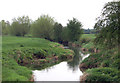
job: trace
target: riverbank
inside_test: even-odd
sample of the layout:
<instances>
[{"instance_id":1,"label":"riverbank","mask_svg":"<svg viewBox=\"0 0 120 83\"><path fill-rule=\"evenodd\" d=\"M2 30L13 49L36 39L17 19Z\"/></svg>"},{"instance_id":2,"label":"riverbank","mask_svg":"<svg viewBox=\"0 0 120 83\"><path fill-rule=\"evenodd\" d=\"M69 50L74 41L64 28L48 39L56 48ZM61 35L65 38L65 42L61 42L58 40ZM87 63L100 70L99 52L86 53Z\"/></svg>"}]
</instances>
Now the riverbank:
<instances>
[{"instance_id":1,"label":"riverbank","mask_svg":"<svg viewBox=\"0 0 120 83\"><path fill-rule=\"evenodd\" d=\"M84 72L84 75L80 78L85 78L81 80L84 81L106 81L115 82L119 82L120 80L120 73L119 68L120 70L119 62L120 64L120 59L118 54L117 49L112 49L112 51L108 50L107 52L103 51L99 53L92 53L89 57L82 61L80 65L80 69Z\"/></svg>"},{"instance_id":2,"label":"riverbank","mask_svg":"<svg viewBox=\"0 0 120 83\"><path fill-rule=\"evenodd\" d=\"M100 50L99 48L98 50L99 46L95 46L93 42L94 42L95 36L96 38L95 34L82 34L79 40L80 41L70 42L68 44L69 46L76 47L80 47L82 52L83 53L87 54L88 53L96 53L100 52Z\"/></svg>"},{"instance_id":3,"label":"riverbank","mask_svg":"<svg viewBox=\"0 0 120 83\"><path fill-rule=\"evenodd\" d=\"M2 70L3 68L2 75L2 80L5 81L30 81L32 74L32 69L43 69L47 67L51 66L65 60L72 59L74 52L72 50L68 49L64 49L63 46L63 45L53 42L51 42L47 40L39 38L31 38L19 37L7 36L3 36L2 39Z\"/></svg>"},{"instance_id":4,"label":"riverbank","mask_svg":"<svg viewBox=\"0 0 120 83\"><path fill-rule=\"evenodd\" d=\"M85 59L85 58L89 56L89 54L85 55L81 53L79 48L77 48L76 52L74 49L75 53L75 56L74 54L73 60L69 61L65 61L58 63L60 64L54 65L51 67L46 68L42 70L33 70L34 80L37 81L41 81L39 82L46 81L80 81L80 79L79 79L81 75L83 75L82 71L80 71L79 66L79 62L80 62ZM76 56L79 60L77 62ZM71 49L73 49L72 47Z\"/></svg>"},{"instance_id":5,"label":"riverbank","mask_svg":"<svg viewBox=\"0 0 120 83\"><path fill-rule=\"evenodd\" d=\"M105 49L104 47L96 46L95 46L93 42L94 41L94 37L92 40L92 37L90 41L87 41L85 40L89 40L87 39L84 40L87 42L82 43L81 46L82 44L82 49L83 53L88 53L89 51L90 55L90 56L82 61L80 65L80 70L84 72L83 77L82 75L80 79L83 81L93 82L97 81L101 82L100 81L118 82L120 81L120 75L119 77L120 72L119 71L120 67L119 65L120 61L120 57L118 53L118 49L117 47L112 49Z\"/></svg>"}]
</instances>

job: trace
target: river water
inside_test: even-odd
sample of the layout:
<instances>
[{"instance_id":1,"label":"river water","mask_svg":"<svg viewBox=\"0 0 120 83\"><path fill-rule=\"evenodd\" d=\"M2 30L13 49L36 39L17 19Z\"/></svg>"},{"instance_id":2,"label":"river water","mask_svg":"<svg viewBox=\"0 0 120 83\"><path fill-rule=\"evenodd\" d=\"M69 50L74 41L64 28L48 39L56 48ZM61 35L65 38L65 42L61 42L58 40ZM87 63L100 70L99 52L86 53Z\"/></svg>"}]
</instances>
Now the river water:
<instances>
[{"instance_id":1,"label":"river water","mask_svg":"<svg viewBox=\"0 0 120 83\"><path fill-rule=\"evenodd\" d=\"M51 67L41 70L34 70L33 73L34 77L34 81L80 81L80 76L83 75L82 71L80 71L79 66L80 62L84 59L89 56L89 54L85 55L84 55L80 52L80 48L71 48L74 50L75 54L75 55L72 61L71 62L67 62L65 61Z\"/></svg>"}]
</instances>

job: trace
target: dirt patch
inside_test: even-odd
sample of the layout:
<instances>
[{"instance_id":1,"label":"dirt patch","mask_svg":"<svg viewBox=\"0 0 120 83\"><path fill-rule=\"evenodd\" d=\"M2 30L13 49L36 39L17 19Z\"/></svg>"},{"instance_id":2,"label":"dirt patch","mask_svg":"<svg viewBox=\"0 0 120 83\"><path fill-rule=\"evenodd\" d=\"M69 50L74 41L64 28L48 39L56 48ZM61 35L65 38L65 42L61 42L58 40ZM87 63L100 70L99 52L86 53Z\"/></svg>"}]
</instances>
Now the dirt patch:
<instances>
[{"instance_id":1,"label":"dirt patch","mask_svg":"<svg viewBox=\"0 0 120 83\"><path fill-rule=\"evenodd\" d=\"M34 82L34 75L32 75L30 81L30 82Z\"/></svg>"},{"instance_id":2,"label":"dirt patch","mask_svg":"<svg viewBox=\"0 0 120 83\"><path fill-rule=\"evenodd\" d=\"M84 63L81 63L79 67L82 72L84 72L87 68L88 70L88 66Z\"/></svg>"},{"instance_id":3,"label":"dirt patch","mask_svg":"<svg viewBox=\"0 0 120 83\"><path fill-rule=\"evenodd\" d=\"M87 65L86 63L81 63L79 67L82 72L83 72L87 69L96 68L98 67L99 62L96 63L91 65Z\"/></svg>"},{"instance_id":4,"label":"dirt patch","mask_svg":"<svg viewBox=\"0 0 120 83\"><path fill-rule=\"evenodd\" d=\"M63 48L64 50L64 46L62 45L60 45L59 48Z\"/></svg>"},{"instance_id":5,"label":"dirt patch","mask_svg":"<svg viewBox=\"0 0 120 83\"><path fill-rule=\"evenodd\" d=\"M84 53L88 51L89 50L85 48L81 48L81 51Z\"/></svg>"},{"instance_id":6,"label":"dirt patch","mask_svg":"<svg viewBox=\"0 0 120 83\"><path fill-rule=\"evenodd\" d=\"M99 49L95 48L88 48L90 49L85 48L81 48L81 51L84 53L89 51L90 52L95 53L99 53L101 51Z\"/></svg>"},{"instance_id":7,"label":"dirt patch","mask_svg":"<svg viewBox=\"0 0 120 83\"><path fill-rule=\"evenodd\" d=\"M80 75L80 79L81 83L85 83L85 81L88 75L89 77L89 74L88 73L84 73L81 77Z\"/></svg>"}]
</instances>

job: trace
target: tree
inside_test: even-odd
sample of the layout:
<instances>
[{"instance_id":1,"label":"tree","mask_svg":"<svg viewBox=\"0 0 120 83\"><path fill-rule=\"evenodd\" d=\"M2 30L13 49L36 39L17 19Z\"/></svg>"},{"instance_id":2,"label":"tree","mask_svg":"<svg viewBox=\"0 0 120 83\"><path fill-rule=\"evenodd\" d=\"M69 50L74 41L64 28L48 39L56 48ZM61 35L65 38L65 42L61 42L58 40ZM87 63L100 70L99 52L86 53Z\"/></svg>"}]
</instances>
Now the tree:
<instances>
[{"instance_id":1,"label":"tree","mask_svg":"<svg viewBox=\"0 0 120 83\"><path fill-rule=\"evenodd\" d=\"M2 34L4 35L8 35L9 33L10 25L9 21L2 20L1 22L2 28Z\"/></svg>"},{"instance_id":2,"label":"tree","mask_svg":"<svg viewBox=\"0 0 120 83\"><path fill-rule=\"evenodd\" d=\"M81 21L80 23L77 19L73 18L73 20L69 20L69 24L68 22L67 27L69 30L69 34L68 32L69 36L69 41L73 41L72 42L79 40L80 36L82 32L82 27L81 29L82 26Z\"/></svg>"},{"instance_id":3,"label":"tree","mask_svg":"<svg viewBox=\"0 0 120 83\"><path fill-rule=\"evenodd\" d=\"M0 21L0 37L2 34L2 25Z\"/></svg>"},{"instance_id":4,"label":"tree","mask_svg":"<svg viewBox=\"0 0 120 83\"><path fill-rule=\"evenodd\" d=\"M62 40L61 35L62 37L62 29L64 27L60 24L56 22L54 26L54 37L55 41L59 42L60 41Z\"/></svg>"},{"instance_id":5,"label":"tree","mask_svg":"<svg viewBox=\"0 0 120 83\"><path fill-rule=\"evenodd\" d=\"M41 17L39 18L32 24L31 29L32 35L36 37L44 38L49 40L53 39L53 37L54 33L53 35L54 29L53 30L54 26L55 22L54 22L53 18L49 17L51 16L45 15L41 15L43 16L39 16Z\"/></svg>"},{"instance_id":6,"label":"tree","mask_svg":"<svg viewBox=\"0 0 120 83\"><path fill-rule=\"evenodd\" d=\"M16 18L18 19L14 18L13 21L13 22L11 26L11 34L17 36L23 36L29 32L30 28L30 21L31 21L28 16L23 16L21 17Z\"/></svg>"},{"instance_id":7,"label":"tree","mask_svg":"<svg viewBox=\"0 0 120 83\"><path fill-rule=\"evenodd\" d=\"M65 41L69 41L69 29L67 27L63 27L62 31L61 35L62 33L62 40Z\"/></svg>"},{"instance_id":8,"label":"tree","mask_svg":"<svg viewBox=\"0 0 120 83\"><path fill-rule=\"evenodd\" d=\"M20 24L16 21L17 22L13 22L11 26L10 33L11 35L20 36L21 36L21 26L22 28L21 24Z\"/></svg>"},{"instance_id":9,"label":"tree","mask_svg":"<svg viewBox=\"0 0 120 83\"><path fill-rule=\"evenodd\" d=\"M95 44L99 44L100 45L105 46L105 47L110 49L117 46L120 47L120 41L119 37L120 37L119 35L120 31L120 1L116 1L118 2L109 2L105 5L103 9L102 14L98 19L98 20L94 27L98 32L97 36L95 40Z\"/></svg>"}]
</instances>

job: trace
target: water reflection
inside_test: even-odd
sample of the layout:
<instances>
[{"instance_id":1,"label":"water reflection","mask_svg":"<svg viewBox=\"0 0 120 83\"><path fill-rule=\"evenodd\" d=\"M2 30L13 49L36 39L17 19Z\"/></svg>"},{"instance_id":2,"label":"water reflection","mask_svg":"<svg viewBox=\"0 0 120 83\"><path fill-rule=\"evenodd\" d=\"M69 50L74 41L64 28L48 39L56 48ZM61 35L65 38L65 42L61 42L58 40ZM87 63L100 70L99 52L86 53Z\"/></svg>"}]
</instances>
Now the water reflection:
<instances>
[{"instance_id":1,"label":"water reflection","mask_svg":"<svg viewBox=\"0 0 120 83\"><path fill-rule=\"evenodd\" d=\"M49 73L47 69L41 70L34 70L33 72L35 82L36 81L79 81L79 78L82 74L83 73L79 70L77 70L74 72L70 69L69 68L67 65L67 62L61 62L60 64L54 65L55 66L51 69L49 69Z\"/></svg>"},{"instance_id":2,"label":"water reflection","mask_svg":"<svg viewBox=\"0 0 120 83\"><path fill-rule=\"evenodd\" d=\"M68 62L65 61L51 67L43 69L44 70L34 70L33 73L35 82L36 81L76 81L74 82L80 81L80 76L83 75L82 71L80 71L78 67L79 67L80 61L82 61L82 57L84 58L85 56L80 52L80 48L72 48L70 49L74 50L75 54L73 60Z\"/></svg>"},{"instance_id":3,"label":"water reflection","mask_svg":"<svg viewBox=\"0 0 120 83\"><path fill-rule=\"evenodd\" d=\"M80 48L75 47L77 48L70 47L70 49L74 50L75 54L72 61L69 61L68 64L69 68L70 68L74 71L76 71L78 69L81 59L82 61L81 51L80 53Z\"/></svg>"}]
</instances>

